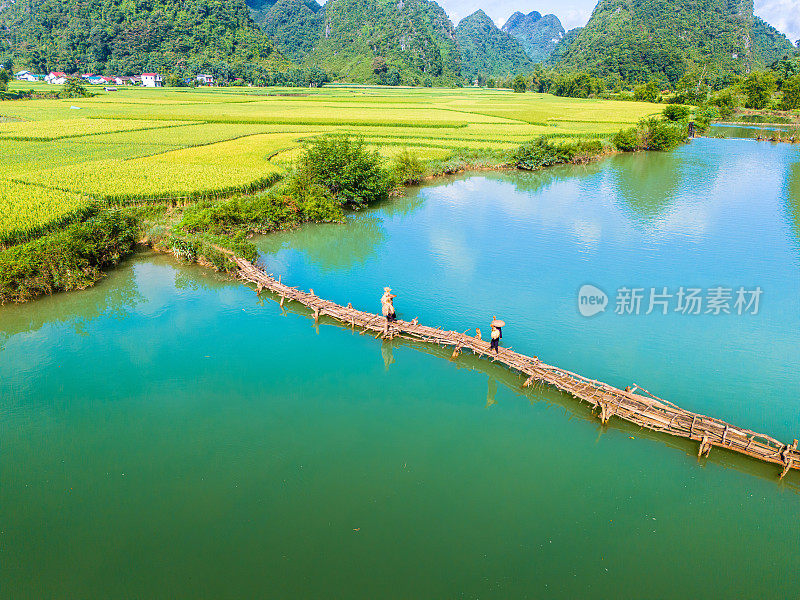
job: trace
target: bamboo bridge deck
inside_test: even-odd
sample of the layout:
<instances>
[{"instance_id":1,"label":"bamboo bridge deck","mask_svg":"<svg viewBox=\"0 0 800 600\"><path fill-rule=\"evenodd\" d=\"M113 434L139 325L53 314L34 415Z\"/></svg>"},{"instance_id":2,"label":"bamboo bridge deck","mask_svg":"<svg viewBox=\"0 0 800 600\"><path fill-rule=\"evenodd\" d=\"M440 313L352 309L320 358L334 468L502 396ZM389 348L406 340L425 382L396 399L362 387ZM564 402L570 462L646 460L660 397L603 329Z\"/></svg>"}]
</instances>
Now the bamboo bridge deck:
<instances>
[{"instance_id":1,"label":"bamboo bridge deck","mask_svg":"<svg viewBox=\"0 0 800 600\"><path fill-rule=\"evenodd\" d=\"M311 309L316 321L324 314L353 328L375 333L386 338L402 338L445 347L453 347L453 358L466 349L478 356L486 357L526 376L522 386L527 388L534 383L547 384L589 404L604 424L613 416L650 430L699 441L698 456L708 456L712 447L716 446L783 467L779 474L781 479L792 469L800 470L800 455L797 438L789 445L769 436L732 425L719 419L688 411L652 394L643 388L634 385L633 391L622 390L542 362L536 357L530 357L501 346L498 354L490 350L489 342L465 334L419 324L416 319L412 321L395 320L386 330L386 320L383 316L340 305L315 295L312 290L306 292L284 284L246 260L236 257L240 279L256 284L257 293L267 290L279 296L281 306L286 302L295 301ZM635 393L638 389L647 395Z\"/></svg>"}]
</instances>

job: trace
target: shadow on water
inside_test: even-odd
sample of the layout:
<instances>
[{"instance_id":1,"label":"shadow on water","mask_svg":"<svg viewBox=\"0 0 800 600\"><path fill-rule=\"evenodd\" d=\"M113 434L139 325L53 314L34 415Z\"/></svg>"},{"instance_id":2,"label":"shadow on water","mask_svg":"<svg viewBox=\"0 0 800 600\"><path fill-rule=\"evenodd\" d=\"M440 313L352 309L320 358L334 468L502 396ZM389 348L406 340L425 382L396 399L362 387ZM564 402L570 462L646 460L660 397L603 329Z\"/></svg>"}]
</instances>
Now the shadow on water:
<instances>
[{"instance_id":1,"label":"shadow on water","mask_svg":"<svg viewBox=\"0 0 800 600\"><path fill-rule=\"evenodd\" d=\"M765 480L774 481L779 488L800 494L800 474L794 469L781 480L777 478L781 470L779 466L761 462L738 453L715 447L707 458L697 458L698 445L695 441L641 428L632 423L614 417L604 425L599 422L597 414L590 406L541 382L526 388L521 387L526 377L506 367L465 351L457 358L452 357L452 349L418 341L398 338L393 340L381 340L379 347L386 371L396 362L395 349L410 348L450 362L455 368L485 374L487 378L487 391L485 405L488 410L497 403L496 396L499 384L504 386L514 394L532 404L542 402L547 406L562 409L569 420L577 418L596 428L600 437L614 430L633 438L643 438L665 444L682 452L693 461L703 467L709 463L733 469ZM311 310L302 305L289 303L280 309L283 315L295 314L313 319ZM348 325L322 314L317 325L332 325L356 333ZM261 302L267 298L278 302L279 297L273 293L264 291L259 298ZM376 337L373 333L358 331L358 335L369 335Z\"/></svg>"},{"instance_id":2,"label":"shadow on water","mask_svg":"<svg viewBox=\"0 0 800 600\"><path fill-rule=\"evenodd\" d=\"M624 203L633 221L646 224L664 216L683 187L689 175L678 168L673 168L676 161L675 153L641 152L618 156L613 158L614 163L609 170L617 195ZM710 164L705 166L712 168Z\"/></svg>"},{"instance_id":3,"label":"shadow on water","mask_svg":"<svg viewBox=\"0 0 800 600\"><path fill-rule=\"evenodd\" d=\"M310 261L319 266L324 271L332 271L345 270L365 263L376 255L387 239L381 221L378 217L367 214L360 214L353 216L349 216L346 224L317 224L305 225L290 232L292 248L307 255ZM285 238L280 234L271 234L255 240L259 251L269 254L275 254L285 247Z\"/></svg>"},{"instance_id":4,"label":"shadow on water","mask_svg":"<svg viewBox=\"0 0 800 600\"><path fill-rule=\"evenodd\" d=\"M30 311L27 304L17 305L7 305L0 308L0 350L4 347L6 341L11 337L18 334L36 331L51 323L70 323L79 335L88 321L104 315L120 320L126 318L134 307L145 300L136 287L134 264L150 252L139 252L122 261L115 270L113 283L103 280L91 288L79 292L64 292L35 300L37 310Z\"/></svg>"}]
</instances>

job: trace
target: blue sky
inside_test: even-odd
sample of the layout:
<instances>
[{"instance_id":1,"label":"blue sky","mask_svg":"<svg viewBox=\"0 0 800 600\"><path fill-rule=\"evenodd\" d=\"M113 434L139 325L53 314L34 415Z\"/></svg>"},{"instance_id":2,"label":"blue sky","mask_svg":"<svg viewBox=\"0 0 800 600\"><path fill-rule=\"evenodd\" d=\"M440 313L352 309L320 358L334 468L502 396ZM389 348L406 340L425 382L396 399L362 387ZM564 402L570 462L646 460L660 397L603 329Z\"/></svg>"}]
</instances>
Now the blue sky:
<instances>
[{"instance_id":1,"label":"blue sky","mask_svg":"<svg viewBox=\"0 0 800 600\"><path fill-rule=\"evenodd\" d=\"M566 29L584 25L587 21L596 4L596 0L538 0L534 3L522 2L518 0L438 0L439 4L445 9L455 24L462 18L479 9L483 9L498 25L502 25L511 14L517 10L526 13L536 10L543 14L552 13L558 17ZM755 13L787 35L793 42L800 38L800 0L755 0Z\"/></svg>"}]
</instances>

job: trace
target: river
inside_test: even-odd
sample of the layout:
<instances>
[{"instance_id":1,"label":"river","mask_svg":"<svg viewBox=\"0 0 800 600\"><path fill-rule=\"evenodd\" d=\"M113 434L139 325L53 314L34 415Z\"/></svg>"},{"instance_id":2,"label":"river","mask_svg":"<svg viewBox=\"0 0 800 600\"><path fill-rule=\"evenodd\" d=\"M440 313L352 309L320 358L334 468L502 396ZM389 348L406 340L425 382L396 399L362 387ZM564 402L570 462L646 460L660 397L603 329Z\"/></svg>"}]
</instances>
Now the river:
<instances>
[{"instance_id":1,"label":"river","mask_svg":"<svg viewBox=\"0 0 800 600\"><path fill-rule=\"evenodd\" d=\"M285 598L794 597L800 585L800 477L795 471L779 482L779 468L713 449L709 458L698 461L696 444L638 430L613 420L607 428L573 400L548 389L519 390L520 378L483 361L386 343L309 317L219 275L148 252L132 257L94 288L0 309L0 476L2 596L12 598L156 597ZM377 311L384 285L394 288L399 316L461 331L487 328L493 314L505 320L503 345L620 387L635 383L677 404L791 441L800 432L800 147L747 140L698 139L672 152L616 156L590 166L553 168L539 173L473 173L436 181L389 202L351 215L345 225L311 225L258 240L264 265L283 280L344 304ZM605 311L582 315L578 290L609 298Z\"/></svg>"}]
</instances>

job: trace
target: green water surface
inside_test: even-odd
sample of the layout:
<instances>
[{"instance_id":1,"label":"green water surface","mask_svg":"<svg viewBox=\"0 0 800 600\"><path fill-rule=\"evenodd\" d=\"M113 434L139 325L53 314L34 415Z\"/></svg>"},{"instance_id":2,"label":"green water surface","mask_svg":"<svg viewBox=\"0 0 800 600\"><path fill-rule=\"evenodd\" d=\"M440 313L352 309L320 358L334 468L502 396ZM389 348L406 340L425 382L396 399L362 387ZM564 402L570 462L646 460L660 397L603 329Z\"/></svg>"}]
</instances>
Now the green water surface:
<instances>
[{"instance_id":1,"label":"green water surface","mask_svg":"<svg viewBox=\"0 0 800 600\"><path fill-rule=\"evenodd\" d=\"M606 427L573 400L548 389L520 390L521 378L470 355L451 362L446 352L377 340L324 321L319 327L292 304L283 312L275 302L221 276L159 256L140 253L93 289L0 308L0 596L7 598L718 598L790 598L800 596L800 478L796 472L777 482L778 468L713 449L709 460L696 459L696 445L614 422ZM621 387L634 383L683 406L790 440L800 435L800 147L750 141L699 139L671 153L618 156L597 164L529 174L473 174L440 181L349 218L347 225L311 226L259 240L264 265L284 280L342 303L377 312L383 285L393 286L400 316L462 331L487 326L493 314L505 319L504 345ZM614 296L618 287L762 287L758 315L614 314ZM577 312L577 290L589 282L611 296L609 310L588 319Z\"/></svg>"}]
</instances>

